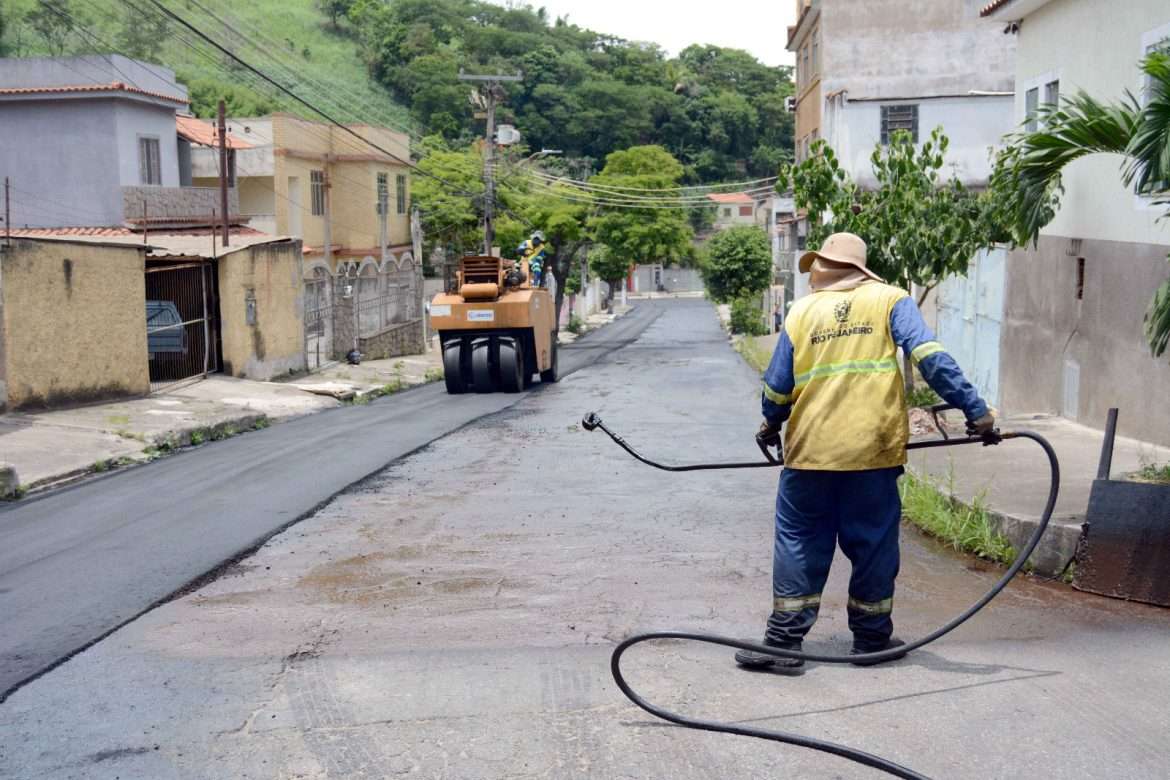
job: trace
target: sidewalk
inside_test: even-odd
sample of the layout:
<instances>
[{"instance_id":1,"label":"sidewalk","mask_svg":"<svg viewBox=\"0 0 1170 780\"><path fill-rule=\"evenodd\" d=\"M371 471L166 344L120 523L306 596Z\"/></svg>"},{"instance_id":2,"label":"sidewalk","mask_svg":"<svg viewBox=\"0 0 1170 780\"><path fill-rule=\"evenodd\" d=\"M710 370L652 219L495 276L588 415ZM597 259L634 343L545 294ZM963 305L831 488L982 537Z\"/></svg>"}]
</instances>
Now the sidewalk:
<instances>
[{"instance_id":1,"label":"sidewalk","mask_svg":"<svg viewBox=\"0 0 1170 780\"><path fill-rule=\"evenodd\" d=\"M1018 549L1033 532L1045 504L1048 488L1048 466L1040 447L1029 441L1007 441L995 447L968 446L911 451L908 466L915 472L933 477L958 500L968 504L979 497L991 513L999 531ZM1099 459L1104 433L1052 415L1023 415L1004 418L1000 423L1001 429L1031 430L1050 440L1060 461L1061 483L1056 508L1049 529L1031 560L1037 572L1058 575L1075 553ZM1117 436L1111 470L1115 479L1137 470L1146 462L1170 462L1170 449ZM952 429L962 420L950 419Z\"/></svg>"},{"instance_id":2,"label":"sidewalk","mask_svg":"<svg viewBox=\"0 0 1170 780\"><path fill-rule=\"evenodd\" d=\"M86 475L149 460L176 448L223 438L280 421L336 407L345 402L389 393L443 377L437 347L425 354L364 362L357 367L339 363L313 374L280 382L259 382L218 375L145 397L39 413L13 413L0 415L0 496L11 497L65 483Z\"/></svg>"}]
</instances>

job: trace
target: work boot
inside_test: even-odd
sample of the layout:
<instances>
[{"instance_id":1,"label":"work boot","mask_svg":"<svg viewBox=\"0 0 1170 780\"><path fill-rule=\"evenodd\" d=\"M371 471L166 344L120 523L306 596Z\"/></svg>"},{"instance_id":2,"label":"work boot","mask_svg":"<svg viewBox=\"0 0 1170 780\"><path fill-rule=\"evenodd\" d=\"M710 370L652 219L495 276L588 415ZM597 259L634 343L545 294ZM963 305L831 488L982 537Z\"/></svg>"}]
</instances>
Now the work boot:
<instances>
[{"instance_id":1,"label":"work boot","mask_svg":"<svg viewBox=\"0 0 1170 780\"><path fill-rule=\"evenodd\" d=\"M786 669L794 669L802 667L804 663L803 659L785 658L758 652L739 649L735 654L735 660L740 666L751 669L762 669L776 666ZM802 648L802 642L799 640L787 642L778 642L765 638L763 645L799 652Z\"/></svg>"},{"instance_id":2,"label":"work boot","mask_svg":"<svg viewBox=\"0 0 1170 780\"><path fill-rule=\"evenodd\" d=\"M866 645L860 645L856 641L850 651L850 655L859 655L883 651L900 647L905 645L905 642L899 639L891 637L883 644L874 646ZM904 652L884 660L851 662L856 666L871 666L892 661L898 660L905 657L906 653Z\"/></svg>"}]
</instances>

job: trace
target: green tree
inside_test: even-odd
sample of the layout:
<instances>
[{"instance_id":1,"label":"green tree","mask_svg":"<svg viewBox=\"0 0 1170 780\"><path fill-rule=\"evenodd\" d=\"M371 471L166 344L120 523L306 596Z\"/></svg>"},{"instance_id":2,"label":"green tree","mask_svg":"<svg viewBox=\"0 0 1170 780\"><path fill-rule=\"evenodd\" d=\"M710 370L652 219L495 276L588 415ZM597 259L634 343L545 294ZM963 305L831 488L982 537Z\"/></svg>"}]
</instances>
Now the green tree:
<instances>
[{"instance_id":1,"label":"green tree","mask_svg":"<svg viewBox=\"0 0 1170 780\"><path fill-rule=\"evenodd\" d=\"M318 8L324 13L330 17L331 24L336 30L339 26L339 19L346 16L353 4L353 0L317 0Z\"/></svg>"},{"instance_id":2,"label":"green tree","mask_svg":"<svg viewBox=\"0 0 1170 780\"><path fill-rule=\"evenodd\" d=\"M885 279L908 290L915 284L923 288L919 302L948 275L964 273L972 256L981 249L989 248L1006 236L1003 226L995 223L1003 211L1003 192L993 187L981 193L969 190L954 176L946 180L941 176L948 139L939 128L918 148L906 133L896 133L887 146L878 145L870 158L877 185L875 189L861 189L841 166L832 151L822 140L814 143L811 157L783 171L782 182L792 184L796 205L817 217L810 220L808 242L816 247L832 233L846 231L859 235L868 245L867 264Z\"/></svg>"},{"instance_id":3,"label":"green tree","mask_svg":"<svg viewBox=\"0 0 1170 780\"><path fill-rule=\"evenodd\" d=\"M483 238L481 221L484 187L482 179L483 157L474 145L461 150L444 150L436 138L430 137L423 142L431 151L418 162L420 170L429 175L413 175L411 185L412 202L419 208L428 251L437 246L453 254L478 253L482 250ZM510 250L512 245L501 245Z\"/></svg>"},{"instance_id":4,"label":"green tree","mask_svg":"<svg viewBox=\"0 0 1170 780\"><path fill-rule=\"evenodd\" d=\"M607 304L612 302L615 293L618 288L629 272L630 263L622 256L606 245L601 244L594 247L588 254L589 271L608 284Z\"/></svg>"},{"instance_id":5,"label":"green tree","mask_svg":"<svg viewBox=\"0 0 1170 780\"><path fill-rule=\"evenodd\" d=\"M63 55L75 31L86 27L89 23L87 18L67 0L38 0L25 16L25 20L29 26L43 41L50 54L57 56Z\"/></svg>"},{"instance_id":6,"label":"green tree","mask_svg":"<svg viewBox=\"0 0 1170 780\"><path fill-rule=\"evenodd\" d=\"M281 105L276 101L243 85L225 82L212 78L192 78L179 73L178 80L187 84L192 113L201 118L214 118L217 114L219 100L225 100L225 109L228 116L247 117L261 116L280 109Z\"/></svg>"},{"instance_id":7,"label":"green tree","mask_svg":"<svg viewBox=\"0 0 1170 780\"><path fill-rule=\"evenodd\" d=\"M1144 105L1127 91L1119 102L1102 103L1082 91L1038 112L1042 130L1017 134L1001 159L996 184L1011 197L1006 209L1013 237L1020 244L1036 241L1041 228L1055 216L1055 204L1062 192L1060 175L1066 165L1084 156L1101 153L1123 155L1121 180L1138 194L1152 197L1157 205L1170 205L1170 52L1156 51L1144 58L1140 63L1149 85ZM1145 318L1146 337L1154 357L1162 355L1170 342L1170 279L1156 288ZM1170 208L1162 218L1170 218Z\"/></svg>"},{"instance_id":8,"label":"green tree","mask_svg":"<svg viewBox=\"0 0 1170 780\"><path fill-rule=\"evenodd\" d=\"M116 38L120 53L136 59L157 62L161 53L171 34L169 20L165 15L150 7L139 10L126 6L123 10Z\"/></svg>"},{"instance_id":9,"label":"green tree","mask_svg":"<svg viewBox=\"0 0 1170 780\"><path fill-rule=\"evenodd\" d=\"M704 248L701 269L707 289L714 301L729 302L735 299L760 293L770 285L773 279L772 257L767 234L758 226L738 226L719 231L709 240Z\"/></svg>"},{"instance_id":10,"label":"green tree","mask_svg":"<svg viewBox=\"0 0 1170 780\"><path fill-rule=\"evenodd\" d=\"M627 263L688 262L693 256L693 232L686 212L678 209L609 204L602 202L589 223L595 241L607 247L612 254ZM634 147L609 154L602 172L592 181L602 186L659 189L677 186L683 174L683 166L663 147L650 145Z\"/></svg>"}]
</instances>

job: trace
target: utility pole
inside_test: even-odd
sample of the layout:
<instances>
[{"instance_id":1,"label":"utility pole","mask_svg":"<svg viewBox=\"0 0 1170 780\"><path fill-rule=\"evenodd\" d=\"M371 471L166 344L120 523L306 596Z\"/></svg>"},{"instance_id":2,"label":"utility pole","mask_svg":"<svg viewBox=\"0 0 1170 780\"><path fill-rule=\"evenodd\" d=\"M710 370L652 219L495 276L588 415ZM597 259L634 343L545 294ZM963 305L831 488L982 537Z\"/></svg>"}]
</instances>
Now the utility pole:
<instances>
[{"instance_id":1,"label":"utility pole","mask_svg":"<svg viewBox=\"0 0 1170 780\"><path fill-rule=\"evenodd\" d=\"M11 246L11 228L10 205L10 179L6 176L4 181L5 203L5 214L4 218L6 246Z\"/></svg>"},{"instance_id":2,"label":"utility pole","mask_svg":"<svg viewBox=\"0 0 1170 780\"><path fill-rule=\"evenodd\" d=\"M495 139L495 111L497 102L506 96L501 85L505 82L518 82L522 80L522 74L512 75L481 75L465 74L461 72L457 78L462 81L485 83L486 119L484 166L484 181L485 185L484 202L484 255L491 256L494 243L494 216L495 194L494 167Z\"/></svg>"},{"instance_id":3,"label":"utility pole","mask_svg":"<svg viewBox=\"0 0 1170 780\"><path fill-rule=\"evenodd\" d=\"M220 204L223 221L222 244L225 248L229 246L229 206L228 183L228 162L226 142L226 130L225 101L221 99L218 103L218 137L220 172Z\"/></svg>"},{"instance_id":4,"label":"utility pole","mask_svg":"<svg viewBox=\"0 0 1170 780\"><path fill-rule=\"evenodd\" d=\"M423 252L421 219L419 210L417 206L413 206L411 212L410 227L412 246L412 253L415 263L415 275L418 285L418 312L421 323L423 354L427 352L429 346L427 316L425 297L425 278L423 270Z\"/></svg>"}]
</instances>

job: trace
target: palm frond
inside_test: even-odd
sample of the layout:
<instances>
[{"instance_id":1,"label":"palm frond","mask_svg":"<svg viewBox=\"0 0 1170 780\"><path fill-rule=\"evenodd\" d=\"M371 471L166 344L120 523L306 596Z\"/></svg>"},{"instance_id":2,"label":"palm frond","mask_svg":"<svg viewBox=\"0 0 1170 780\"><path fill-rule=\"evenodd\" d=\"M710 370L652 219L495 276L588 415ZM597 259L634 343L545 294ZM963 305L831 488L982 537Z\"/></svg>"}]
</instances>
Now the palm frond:
<instances>
[{"instance_id":1,"label":"palm frond","mask_svg":"<svg viewBox=\"0 0 1170 780\"><path fill-rule=\"evenodd\" d=\"M1133 185L1138 193L1156 195L1170 190L1170 54L1159 51L1150 54L1142 61L1141 68L1149 79L1147 101L1141 112L1141 121L1126 150L1130 160L1125 172L1125 182Z\"/></svg>"}]
</instances>

